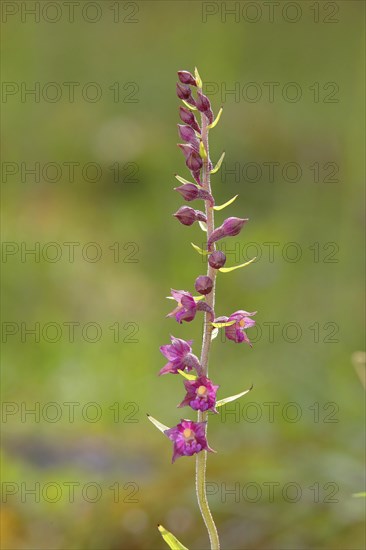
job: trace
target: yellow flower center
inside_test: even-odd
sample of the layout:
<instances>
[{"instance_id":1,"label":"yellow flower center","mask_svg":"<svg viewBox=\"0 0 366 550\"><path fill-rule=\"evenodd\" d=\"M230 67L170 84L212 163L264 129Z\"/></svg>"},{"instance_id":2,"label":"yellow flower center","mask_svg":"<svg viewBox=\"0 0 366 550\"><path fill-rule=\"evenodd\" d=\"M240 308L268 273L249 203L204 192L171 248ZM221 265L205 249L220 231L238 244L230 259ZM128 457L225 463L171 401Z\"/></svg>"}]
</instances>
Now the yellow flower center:
<instances>
[{"instance_id":1,"label":"yellow flower center","mask_svg":"<svg viewBox=\"0 0 366 550\"><path fill-rule=\"evenodd\" d=\"M241 319L239 323L240 327L245 327L245 318Z\"/></svg>"},{"instance_id":2,"label":"yellow flower center","mask_svg":"<svg viewBox=\"0 0 366 550\"><path fill-rule=\"evenodd\" d=\"M193 431L191 429L187 428L185 430L184 428L183 435L185 439L187 439L191 438L193 435Z\"/></svg>"},{"instance_id":3,"label":"yellow flower center","mask_svg":"<svg viewBox=\"0 0 366 550\"><path fill-rule=\"evenodd\" d=\"M196 391L197 395L202 396L206 395L207 391L207 388L203 385L201 385L201 387L200 385Z\"/></svg>"}]
</instances>

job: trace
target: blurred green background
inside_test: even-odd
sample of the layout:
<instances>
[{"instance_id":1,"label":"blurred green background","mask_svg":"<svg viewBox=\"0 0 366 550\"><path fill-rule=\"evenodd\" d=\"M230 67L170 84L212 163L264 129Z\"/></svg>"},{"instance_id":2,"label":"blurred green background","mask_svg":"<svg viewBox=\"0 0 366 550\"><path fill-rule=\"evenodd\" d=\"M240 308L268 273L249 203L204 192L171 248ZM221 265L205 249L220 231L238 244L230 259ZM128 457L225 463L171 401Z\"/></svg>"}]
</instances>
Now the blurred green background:
<instances>
[{"instance_id":1,"label":"blurred green background","mask_svg":"<svg viewBox=\"0 0 366 550\"><path fill-rule=\"evenodd\" d=\"M217 315L229 314L238 309L256 310L260 333L253 329L254 349L216 338L209 368L222 398L255 385L251 394L210 420L209 443L219 452L208 459L210 500L224 549L295 549L358 550L364 547L363 523L364 499L351 496L363 490L364 390L361 383L363 339L363 228L364 82L364 3L359 1L274 3L258 2L75 2L73 17L65 2L3 2L2 75L3 198L2 475L2 544L4 549L159 549L165 546L155 526L160 522L192 549L208 549L207 536L194 499L194 459L183 458L171 466L171 444L146 420L146 411L171 427L183 417L195 418L189 409L176 410L184 392L181 378L156 375L165 362L158 349L171 335L194 339L194 352L199 354L201 319L181 327L165 317L172 305L165 298L171 288L193 290L194 279L206 269L189 242L204 243L200 227L183 228L171 215L183 202L172 189L176 184L173 173L189 176L177 146L178 101L175 95L176 70L199 68L203 81L212 83L210 98L215 112L224 105L223 118L211 135L212 160L227 151L223 170L212 178L218 204L239 193L236 203L215 217L219 223L229 214L251 218L240 237L226 241L229 266L260 253L257 261L248 268L218 277ZM240 96L225 95L225 88L239 90ZM301 178L294 177L290 166L300 167ZM272 178L267 163L277 163ZM270 98L268 81L276 83Z\"/></svg>"}]
</instances>

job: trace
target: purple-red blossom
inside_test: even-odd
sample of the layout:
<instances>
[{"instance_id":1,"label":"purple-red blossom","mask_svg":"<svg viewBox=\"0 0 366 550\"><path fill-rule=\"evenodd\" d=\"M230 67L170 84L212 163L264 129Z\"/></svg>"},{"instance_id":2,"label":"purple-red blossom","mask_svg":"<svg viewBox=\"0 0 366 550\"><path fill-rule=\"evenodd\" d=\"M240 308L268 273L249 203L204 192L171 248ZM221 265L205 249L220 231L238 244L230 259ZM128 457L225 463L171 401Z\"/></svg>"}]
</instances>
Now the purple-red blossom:
<instances>
[{"instance_id":1,"label":"purple-red blossom","mask_svg":"<svg viewBox=\"0 0 366 550\"><path fill-rule=\"evenodd\" d=\"M206 216L203 212L199 211L187 206L183 206L172 216L176 217L183 225L191 226L190 225L197 221L207 222Z\"/></svg>"},{"instance_id":2,"label":"purple-red blossom","mask_svg":"<svg viewBox=\"0 0 366 550\"><path fill-rule=\"evenodd\" d=\"M171 293L173 297L177 302L177 307L171 312L166 316L170 317L174 317L180 324L184 321L188 322L192 321L195 317L197 310L197 303L193 297L189 292L181 290L179 291L172 289Z\"/></svg>"},{"instance_id":3,"label":"purple-red blossom","mask_svg":"<svg viewBox=\"0 0 366 550\"><path fill-rule=\"evenodd\" d=\"M199 90L197 92L197 98L195 101L195 105L199 111L203 113L208 119L210 123L212 123L214 118L209 99Z\"/></svg>"},{"instance_id":4,"label":"purple-red blossom","mask_svg":"<svg viewBox=\"0 0 366 550\"><path fill-rule=\"evenodd\" d=\"M166 373L178 374L178 370L184 370L191 371L194 367L200 373L200 364L198 358L192 354L192 340L187 341L171 336L171 344L161 346L160 349L161 353L170 361L160 370L159 375L168 374Z\"/></svg>"},{"instance_id":5,"label":"purple-red blossom","mask_svg":"<svg viewBox=\"0 0 366 550\"><path fill-rule=\"evenodd\" d=\"M199 89L197 93L196 105L197 109L201 112L204 112L211 108L211 105L209 100Z\"/></svg>"},{"instance_id":6,"label":"purple-red blossom","mask_svg":"<svg viewBox=\"0 0 366 550\"><path fill-rule=\"evenodd\" d=\"M176 87L177 96L181 99L186 101L192 99L192 93L190 88L188 85L177 82Z\"/></svg>"},{"instance_id":7,"label":"purple-red blossom","mask_svg":"<svg viewBox=\"0 0 366 550\"><path fill-rule=\"evenodd\" d=\"M185 200L189 202L198 199L208 200L210 202L210 206L214 206L214 200L211 194L207 191L203 189L198 187L194 184L190 183L187 183L173 189L180 193Z\"/></svg>"},{"instance_id":8,"label":"purple-red blossom","mask_svg":"<svg viewBox=\"0 0 366 550\"><path fill-rule=\"evenodd\" d=\"M179 114L182 121L190 126L196 131L200 133L201 133L201 129L194 115L191 110L184 107L180 106L179 110Z\"/></svg>"},{"instance_id":9,"label":"purple-red blossom","mask_svg":"<svg viewBox=\"0 0 366 550\"><path fill-rule=\"evenodd\" d=\"M187 166L191 172L196 182L199 184L201 183L200 178L200 171L202 167L203 163L202 159L199 153L199 143L197 139L197 144L193 143L185 144L178 144L178 146L182 151L185 157Z\"/></svg>"},{"instance_id":10,"label":"purple-red blossom","mask_svg":"<svg viewBox=\"0 0 366 550\"><path fill-rule=\"evenodd\" d=\"M189 292L181 290L177 291L178 290L171 289L171 293L173 297L177 302L177 307L171 312L166 317L174 317L180 324L183 321L189 322L193 320L195 316L197 311L202 311L208 314L210 319L213 321L214 319L214 313L212 309L206 302L196 301L193 296Z\"/></svg>"},{"instance_id":11,"label":"purple-red blossom","mask_svg":"<svg viewBox=\"0 0 366 550\"><path fill-rule=\"evenodd\" d=\"M195 284L195 288L197 292L203 295L205 295L209 294L212 290L213 286L213 282L211 278L209 276L205 276L201 275L196 279Z\"/></svg>"},{"instance_id":12,"label":"purple-red blossom","mask_svg":"<svg viewBox=\"0 0 366 550\"><path fill-rule=\"evenodd\" d=\"M199 151L199 140L197 137L195 132L191 126L187 125L182 125L178 124L178 132L181 139L191 144L194 149L194 150Z\"/></svg>"},{"instance_id":13,"label":"purple-red blossom","mask_svg":"<svg viewBox=\"0 0 366 550\"><path fill-rule=\"evenodd\" d=\"M192 74L188 71L182 70L177 72L178 76L181 83L190 85L197 86L196 81Z\"/></svg>"},{"instance_id":14,"label":"purple-red blossom","mask_svg":"<svg viewBox=\"0 0 366 550\"><path fill-rule=\"evenodd\" d=\"M202 158L198 152L194 150L191 154L187 157L186 162L187 167L189 168L191 172L198 172L201 168L203 164Z\"/></svg>"},{"instance_id":15,"label":"purple-red blossom","mask_svg":"<svg viewBox=\"0 0 366 550\"><path fill-rule=\"evenodd\" d=\"M229 326L225 326L225 334L228 339L238 343L244 342L248 344L252 347L252 345L246 333L247 329L255 325L255 320L250 318L258 312L249 312L242 310L238 310L232 314L228 317L224 316L215 319L215 322L225 322L236 321Z\"/></svg>"},{"instance_id":16,"label":"purple-red blossom","mask_svg":"<svg viewBox=\"0 0 366 550\"><path fill-rule=\"evenodd\" d=\"M167 430L164 432L170 440L174 442L174 447L172 461L173 462L178 458L184 456L191 456L198 453L203 450L206 450L210 452L215 452L209 446L206 437L206 422L195 422L188 420L182 419L180 423L176 426Z\"/></svg>"},{"instance_id":17,"label":"purple-red blossom","mask_svg":"<svg viewBox=\"0 0 366 550\"><path fill-rule=\"evenodd\" d=\"M210 249L213 243L225 237L231 236L235 236L239 234L243 226L248 220L248 218L244 219L239 218L235 217L230 217L225 220L221 226L217 228L212 232L210 237L208 241L208 249Z\"/></svg>"},{"instance_id":18,"label":"purple-red blossom","mask_svg":"<svg viewBox=\"0 0 366 550\"><path fill-rule=\"evenodd\" d=\"M203 375L194 380L185 380L184 384L187 393L185 397L178 407L189 406L194 410L205 411L211 410L216 413L218 411L215 409L216 399L216 394L219 387L218 385L214 385L210 379Z\"/></svg>"},{"instance_id":19,"label":"purple-red blossom","mask_svg":"<svg viewBox=\"0 0 366 550\"><path fill-rule=\"evenodd\" d=\"M208 257L208 261L209 265L215 269L219 269L225 265L226 261L226 257L224 253L222 251L216 250Z\"/></svg>"}]
</instances>

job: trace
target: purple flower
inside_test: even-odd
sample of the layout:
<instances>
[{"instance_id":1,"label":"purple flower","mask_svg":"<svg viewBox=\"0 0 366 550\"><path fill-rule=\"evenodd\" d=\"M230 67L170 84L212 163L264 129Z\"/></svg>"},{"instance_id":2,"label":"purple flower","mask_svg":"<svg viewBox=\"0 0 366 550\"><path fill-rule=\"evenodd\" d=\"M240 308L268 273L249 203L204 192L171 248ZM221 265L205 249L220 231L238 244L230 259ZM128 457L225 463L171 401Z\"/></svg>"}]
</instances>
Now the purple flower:
<instances>
[{"instance_id":1,"label":"purple flower","mask_svg":"<svg viewBox=\"0 0 366 550\"><path fill-rule=\"evenodd\" d=\"M250 313L243 310L239 310L226 318L226 322L235 321L235 323L229 326L225 326L225 334L227 338L237 343L243 342L248 343L252 348L252 345L245 331L249 328L255 325L255 320L249 318L256 314L256 312L252 312Z\"/></svg>"},{"instance_id":2,"label":"purple flower","mask_svg":"<svg viewBox=\"0 0 366 550\"><path fill-rule=\"evenodd\" d=\"M183 100L192 105L195 105L195 100L193 99L190 87L185 84L179 83L179 81L176 85L176 92L178 97Z\"/></svg>"},{"instance_id":3,"label":"purple flower","mask_svg":"<svg viewBox=\"0 0 366 550\"><path fill-rule=\"evenodd\" d=\"M200 112L204 112L212 108L209 100L199 89L197 92L196 106L197 108Z\"/></svg>"},{"instance_id":4,"label":"purple flower","mask_svg":"<svg viewBox=\"0 0 366 550\"><path fill-rule=\"evenodd\" d=\"M199 184L201 183L200 178L200 170L203 164L202 158L199 153L199 143L197 139L197 143L182 144L178 144L178 146L182 151L185 157L187 166L191 172L196 182Z\"/></svg>"},{"instance_id":5,"label":"purple flower","mask_svg":"<svg viewBox=\"0 0 366 550\"><path fill-rule=\"evenodd\" d=\"M196 291L203 295L207 295L211 292L213 287L213 283L212 279L208 276L204 276L202 275L197 278L195 282L195 287Z\"/></svg>"},{"instance_id":6,"label":"purple flower","mask_svg":"<svg viewBox=\"0 0 366 550\"><path fill-rule=\"evenodd\" d=\"M176 426L167 430L164 432L174 444L174 447L172 461L174 463L176 459L182 456L191 456L198 453L203 450L206 450L210 452L215 452L209 446L206 437L206 422L195 422L188 420L182 419L180 423Z\"/></svg>"},{"instance_id":7,"label":"purple flower","mask_svg":"<svg viewBox=\"0 0 366 550\"><path fill-rule=\"evenodd\" d=\"M226 261L226 257L224 253L222 251L216 250L208 257L208 261L209 265L215 269L219 269L225 265Z\"/></svg>"},{"instance_id":8,"label":"purple flower","mask_svg":"<svg viewBox=\"0 0 366 550\"><path fill-rule=\"evenodd\" d=\"M196 172L200 170L203 164L202 158L201 157L198 152L194 151L193 151L190 156L186 159L186 164L188 168L189 168L191 172Z\"/></svg>"},{"instance_id":9,"label":"purple flower","mask_svg":"<svg viewBox=\"0 0 366 550\"><path fill-rule=\"evenodd\" d=\"M225 220L221 226L215 229L212 233L210 238L208 242L208 248L210 249L213 243L225 237L230 236L235 236L239 234L243 226L249 219L243 219L234 217L230 217Z\"/></svg>"},{"instance_id":10,"label":"purple flower","mask_svg":"<svg viewBox=\"0 0 366 550\"><path fill-rule=\"evenodd\" d=\"M201 130L195 117L191 110L181 106L179 110L180 117L182 121L190 126L195 130L200 133L202 131Z\"/></svg>"},{"instance_id":11,"label":"purple flower","mask_svg":"<svg viewBox=\"0 0 366 550\"><path fill-rule=\"evenodd\" d=\"M179 135L182 140L195 145L196 147L197 143L199 148L199 142L194 130L191 126L187 125L182 125L178 124L178 129Z\"/></svg>"},{"instance_id":12,"label":"purple flower","mask_svg":"<svg viewBox=\"0 0 366 550\"><path fill-rule=\"evenodd\" d=\"M204 113L205 115L208 119L210 123L212 123L214 118L209 99L199 90L197 92L197 98L195 102L195 104L197 108L200 112Z\"/></svg>"},{"instance_id":13,"label":"purple flower","mask_svg":"<svg viewBox=\"0 0 366 550\"><path fill-rule=\"evenodd\" d=\"M183 206L173 215L184 225L190 226L197 221L202 221L206 223L207 219L204 213L200 211L187 206Z\"/></svg>"},{"instance_id":14,"label":"purple flower","mask_svg":"<svg viewBox=\"0 0 366 550\"><path fill-rule=\"evenodd\" d=\"M181 83L196 86L196 81L192 74L190 72L183 70L177 72L178 76Z\"/></svg>"},{"instance_id":15,"label":"purple flower","mask_svg":"<svg viewBox=\"0 0 366 550\"><path fill-rule=\"evenodd\" d=\"M184 321L188 322L192 321L195 317L197 310L197 304L193 297L189 292L183 291L179 291L172 289L171 293L173 297L177 302L177 306L172 312L167 315L169 317L174 317L180 324Z\"/></svg>"},{"instance_id":16,"label":"purple flower","mask_svg":"<svg viewBox=\"0 0 366 550\"><path fill-rule=\"evenodd\" d=\"M193 341L187 341L171 336L171 344L165 345L160 347L161 353L170 361L160 370L159 375L168 374L166 373L178 374L178 369L190 371L194 368L199 372L200 370L200 364L198 358L190 352L192 352L191 345Z\"/></svg>"},{"instance_id":17,"label":"purple flower","mask_svg":"<svg viewBox=\"0 0 366 550\"><path fill-rule=\"evenodd\" d=\"M191 183L187 183L173 189L180 193L185 200L189 202L197 199L201 199L210 201L210 206L214 206L214 200L211 194L207 191L199 188L195 185Z\"/></svg>"},{"instance_id":18,"label":"purple flower","mask_svg":"<svg viewBox=\"0 0 366 550\"><path fill-rule=\"evenodd\" d=\"M215 409L216 399L216 394L219 387L218 385L213 385L211 380L204 376L200 376L195 380L185 380L184 383L187 393L183 401L178 407L181 407L189 405L192 409L196 410L205 411L210 410L216 413L218 411Z\"/></svg>"},{"instance_id":19,"label":"purple flower","mask_svg":"<svg viewBox=\"0 0 366 550\"><path fill-rule=\"evenodd\" d=\"M191 99L192 95L190 87L185 84L177 83L176 85L176 89L177 95L180 99L185 100Z\"/></svg>"}]
</instances>

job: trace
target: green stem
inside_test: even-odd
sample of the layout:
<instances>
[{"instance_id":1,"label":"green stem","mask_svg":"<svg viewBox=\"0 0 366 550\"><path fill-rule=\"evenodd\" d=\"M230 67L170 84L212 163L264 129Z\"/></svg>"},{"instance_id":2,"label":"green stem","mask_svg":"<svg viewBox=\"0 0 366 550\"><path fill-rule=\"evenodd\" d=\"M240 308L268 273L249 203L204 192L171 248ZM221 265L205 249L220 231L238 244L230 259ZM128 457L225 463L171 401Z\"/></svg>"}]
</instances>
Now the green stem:
<instances>
[{"instance_id":1,"label":"green stem","mask_svg":"<svg viewBox=\"0 0 366 550\"><path fill-rule=\"evenodd\" d=\"M211 550L220 550L220 544L216 526L213 519L208 503L206 491L206 473L207 451L203 451L197 454L196 461L196 491L198 504L209 535ZM211 344L211 337L213 328L211 324L209 314L205 313L202 348L201 355L201 365L203 375L208 376L208 363ZM201 117L202 123L202 139L208 158L204 160L202 170L202 185L210 194L211 192L209 163L208 122L206 117L203 113ZM208 263L207 275L213 280L213 288L211 293L206 296L206 302L214 311L215 299L216 271ZM205 201L205 208L207 220L207 241L214 229L214 211L210 206L208 201ZM198 411L198 422L208 421L208 416L207 412ZM206 424L206 437L207 435L207 422Z\"/></svg>"}]
</instances>

